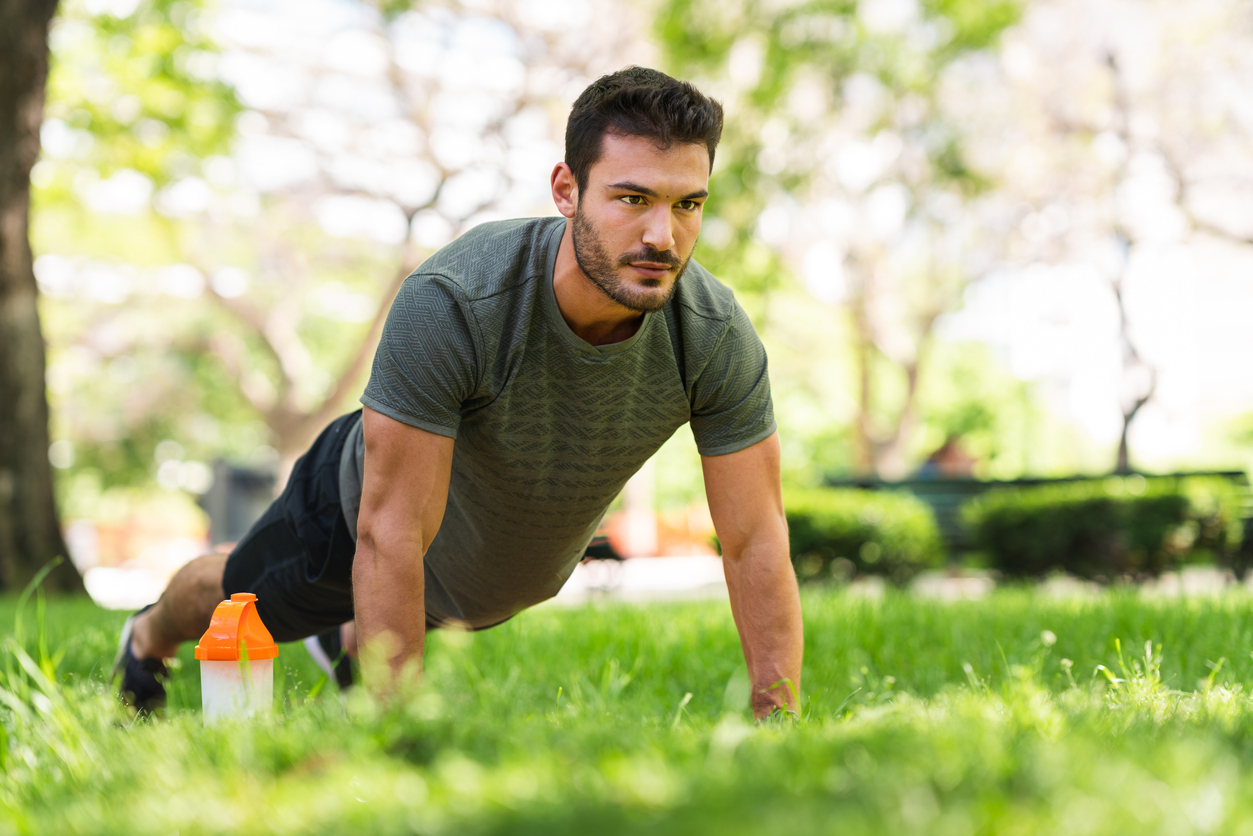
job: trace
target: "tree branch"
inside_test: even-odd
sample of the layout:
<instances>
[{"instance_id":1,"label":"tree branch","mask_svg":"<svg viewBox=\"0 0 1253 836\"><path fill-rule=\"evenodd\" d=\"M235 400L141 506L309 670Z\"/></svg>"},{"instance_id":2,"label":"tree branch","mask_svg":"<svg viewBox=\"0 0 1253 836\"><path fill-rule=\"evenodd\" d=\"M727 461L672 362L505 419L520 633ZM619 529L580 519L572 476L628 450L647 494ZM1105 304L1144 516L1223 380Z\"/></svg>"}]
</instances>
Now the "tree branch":
<instances>
[{"instance_id":1,"label":"tree branch","mask_svg":"<svg viewBox=\"0 0 1253 836\"><path fill-rule=\"evenodd\" d=\"M279 350L269 335L265 318L255 309L237 300L224 297L209 284L205 291L228 313L244 326L260 343L265 352L272 358L283 377L284 362ZM237 374L242 374L243 370L241 365L235 370ZM285 386L279 386L280 391L285 392ZM284 398L278 397L279 402Z\"/></svg>"},{"instance_id":2,"label":"tree branch","mask_svg":"<svg viewBox=\"0 0 1253 836\"><path fill-rule=\"evenodd\" d=\"M304 421L315 427L322 425L331 419L348 390L358 378L367 364L371 361L392 302L406 279L416 266L414 258L406 246L407 256L402 267L394 276L380 301L370 325L353 356L341 370L331 390L319 408Z\"/></svg>"},{"instance_id":3,"label":"tree branch","mask_svg":"<svg viewBox=\"0 0 1253 836\"><path fill-rule=\"evenodd\" d=\"M1176 190L1175 204L1183 214L1194 231L1203 232L1240 245L1253 245L1253 234L1243 235L1224 229L1209 221L1199 218L1190 205L1189 198L1191 187L1184 174L1183 166L1172 151L1163 143L1158 143L1158 150L1174 183Z\"/></svg>"}]
</instances>

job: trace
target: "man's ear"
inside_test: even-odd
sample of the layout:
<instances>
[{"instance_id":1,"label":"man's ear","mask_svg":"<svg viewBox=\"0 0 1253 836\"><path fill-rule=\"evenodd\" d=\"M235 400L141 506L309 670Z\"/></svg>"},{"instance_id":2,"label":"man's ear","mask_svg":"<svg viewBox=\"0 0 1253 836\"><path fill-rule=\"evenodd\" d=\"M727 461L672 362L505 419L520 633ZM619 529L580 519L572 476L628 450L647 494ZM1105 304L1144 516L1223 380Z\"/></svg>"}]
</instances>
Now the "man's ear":
<instances>
[{"instance_id":1,"label":"man's ear","mask_svg":"<svg viewBox=\"0 0 1253 836\"><path fill-rule=\"evenodd\" d=\"M550 178L552 194L557 209L564 216L570 219L574 216L578 198L578 187L576 179L572 171L565 162L560 162L555 167Z\"/></svg>"}]
</instances>

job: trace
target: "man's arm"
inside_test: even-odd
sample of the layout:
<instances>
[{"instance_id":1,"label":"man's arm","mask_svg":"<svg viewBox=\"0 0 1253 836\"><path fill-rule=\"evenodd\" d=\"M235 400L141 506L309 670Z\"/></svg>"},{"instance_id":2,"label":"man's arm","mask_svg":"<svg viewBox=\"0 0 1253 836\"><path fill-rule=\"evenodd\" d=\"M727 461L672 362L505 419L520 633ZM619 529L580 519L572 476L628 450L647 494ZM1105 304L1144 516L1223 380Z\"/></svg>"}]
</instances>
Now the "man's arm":
<instances>
[{"instance_id":1,"label":"man's arm","mask_svg":"<svg viewBox=\"0 0 1253 836\"><path fill-rule=\"evenodd\" d=\"M711 514L722 547L724 567L732 610L740 637L752 688L752 709L758 720L780 706L798 712L803 648L803 630L797 584L791 561L781 493L779 440L776 433L749 448L722 456L702 457L704 481ZM791 680L791 688L786 684L770 689L783 679Z\"/></svg>"},{"instance_id":2,"label":"man's arm","mask_svg":"<svg viewBox=\"0 0 1253 836\"><path fill-rule=\"evenodd\" d=\"M420 672L425 633L424 578L424 553L439 529L445 509L454 443L453 439L412 427L365 407L363 417L365 448L363 490L358 523L358 539L352 574L357 644L368 652L372 642L385 633L390 635L389 660L393 681L411 660Z\"/></svg>"}]
</instances>

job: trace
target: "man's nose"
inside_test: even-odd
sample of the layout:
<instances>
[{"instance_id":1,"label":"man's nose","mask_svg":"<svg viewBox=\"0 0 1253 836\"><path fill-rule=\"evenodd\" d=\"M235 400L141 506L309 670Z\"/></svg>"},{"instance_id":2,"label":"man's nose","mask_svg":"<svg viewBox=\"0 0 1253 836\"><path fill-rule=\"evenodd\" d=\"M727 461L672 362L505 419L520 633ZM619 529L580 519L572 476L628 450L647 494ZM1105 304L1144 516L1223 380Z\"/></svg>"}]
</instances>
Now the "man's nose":
<instances>
[{"instance_id":1,"label":"man's nose","mask_svg":"<svg viewBox=\"0 0 1253 836\"><path fill-rule=\"evenodd\" d=\"M675 242L673 232L673 218L668 206L656 206L647 216L643 238L643 242L657 250L664 252L669 250L673 247Z\"/></svg>"}]
</instances>

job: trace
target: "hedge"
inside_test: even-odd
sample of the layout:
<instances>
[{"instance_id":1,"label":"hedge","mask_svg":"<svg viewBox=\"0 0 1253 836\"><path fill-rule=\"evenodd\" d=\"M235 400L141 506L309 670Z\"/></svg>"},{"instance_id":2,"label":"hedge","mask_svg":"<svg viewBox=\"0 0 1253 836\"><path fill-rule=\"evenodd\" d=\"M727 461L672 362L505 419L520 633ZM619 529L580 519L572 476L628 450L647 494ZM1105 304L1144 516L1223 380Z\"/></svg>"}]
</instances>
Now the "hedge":
<instances>
[{"instance_id":1,"label":"hedge","mask_svg":"<svg viewBox=\"0 0 1253 836\"><path fill-rule=\"evenodd\" d=\"M941 565L945 557L938 527L929 506L907 494L849 489L813 488L786 490L784 499L794 565L801 580L842 579L858 572L885 576L894 583L904 584L923 569Z\"/></svg>"},{"instance_id":2,"label":"hedge","mask_svg":"<svg viewBox=\"0 0 1253 836\"><path fill-rule=\"evenodd\" d=\"M1034 487L993 489L967 504L961 514L976 548L984 553L993 567L1009 577L1040 577L1059 570L1092 580L1154 576L1188 562L1234 562L1241 541L1240 492L1228 481L1211 477L1152 477L1130 476Z\"/></svg>"}]
</instances>

